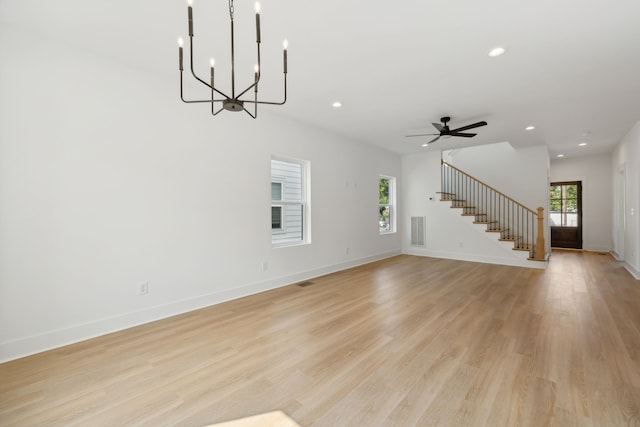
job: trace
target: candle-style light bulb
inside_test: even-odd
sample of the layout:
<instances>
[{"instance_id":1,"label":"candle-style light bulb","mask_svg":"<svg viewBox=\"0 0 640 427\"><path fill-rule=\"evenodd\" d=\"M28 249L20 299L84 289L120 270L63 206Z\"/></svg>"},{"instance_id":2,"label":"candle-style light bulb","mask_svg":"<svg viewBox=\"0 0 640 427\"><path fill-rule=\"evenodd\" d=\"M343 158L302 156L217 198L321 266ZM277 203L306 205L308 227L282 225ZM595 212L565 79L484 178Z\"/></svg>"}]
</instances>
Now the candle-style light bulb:
<instances>
[{"instance_id":1,"label":"candle-style light bulb","mask_svg":"<svg viewBox=\"0 0 640 427\"><path fill-rule=\"evenodd\" d=\"M182 37L180 37L177 39L178 45L179 47L183 47L184 43L184 41Z\"/></svg>"},{"instance_id":2,"label":"candle-style light bulb","mask_svg":"<svg viewBox=\"0 0 640 427\"><path fill-rule=\"evenodd\" d=\"M254 8L255 6L256 18L256 33L257 43L261 43L260 26L260 6L259 2L256 2Z\"/></svg>"},{"instance_id":3,"label":"candle-style light bulb","mask_svg":"<svg viewBox=\"0 0 640 427\"><path fill-rule=\"evenodd\" d=\"M210 58L210 67L213 68L214 68L215 64L215 62L214 58Z\"/></svg>"},{"instance_id":4,"label":"candle-style light bulb","mask_svg":"<svg viewBox=\"0 0 640 427\"><path fill-rule=\"evenodd\" d=\"M256 63L256 65L254 65L254 71L255 73L259 73L259 67Z\"/></svg>"},{"instance_id":5,"label":"candle-style light bulb","mask_svg":"<svg viewBox=\"0 0 640 427\"><path fill-rule=\"evenodd\" d=\"M193 11L192 7L193 3L193 0L187 0L188 8L188 20L189 36L192 37L193 35Z\"/></svg>"},{"instance_id":6,"label":"candle-style light bulb","mask_svg":"<svg viewBox=\"0 0 640 427\"><path fill-rule=\"evenodd\" d=\"M183 40L180 36L178 39L179 51L179 70L182 71L183 71Z\"/></svg>"},{"instance_id":7,"label":"candle-style light bulb","mask_svg":"<svg viewBox=\"0 0 640 427\"><path fill-rule=\"evenodd\" d=\"M287 74L287 57L288 41L285 39L283 43L283 57L284 73Z\"/></svg>"}]
</instances>

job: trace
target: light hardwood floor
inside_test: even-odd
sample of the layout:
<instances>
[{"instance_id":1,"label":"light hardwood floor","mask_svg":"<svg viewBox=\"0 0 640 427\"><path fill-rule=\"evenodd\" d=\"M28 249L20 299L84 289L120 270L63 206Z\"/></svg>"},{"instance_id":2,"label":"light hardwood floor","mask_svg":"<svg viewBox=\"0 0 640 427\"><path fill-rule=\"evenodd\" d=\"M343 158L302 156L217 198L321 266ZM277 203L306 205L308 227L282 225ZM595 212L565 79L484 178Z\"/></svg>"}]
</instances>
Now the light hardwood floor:
<instances>
[{"instance_id":1,"label":"light hardwood floor","mask_svg":"<svg viewBox=\"0 0 640 427\"><path fill-rule=\"evenodd\" d=\"M401 256L316 279L309 287L289 286L0 365L0 426L200 426L281 409L302 426L574 426L587 427L640 425L640 284L609 256L592 253L554 251L547 271L408 256Z\"/></svg>"}]
</instances>

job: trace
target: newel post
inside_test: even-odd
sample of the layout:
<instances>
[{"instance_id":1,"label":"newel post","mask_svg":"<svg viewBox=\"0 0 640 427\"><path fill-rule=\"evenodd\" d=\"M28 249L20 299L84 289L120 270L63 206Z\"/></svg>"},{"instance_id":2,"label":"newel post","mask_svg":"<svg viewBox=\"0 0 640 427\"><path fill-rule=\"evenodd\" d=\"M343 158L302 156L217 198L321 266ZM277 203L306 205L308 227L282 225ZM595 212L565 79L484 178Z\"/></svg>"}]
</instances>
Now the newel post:
<instances>
[{"instance_id":1,"label":"newel post","mask_svg":"<svg viewBox=\"0 0 640 427\"><path fill-rule=\"evenodd\" d=\"M545 258L545 253L544 230L544 207L537 207L537 234L536 245L534 255L534 259L542 262Z\"/></svg>"}]
</instances>

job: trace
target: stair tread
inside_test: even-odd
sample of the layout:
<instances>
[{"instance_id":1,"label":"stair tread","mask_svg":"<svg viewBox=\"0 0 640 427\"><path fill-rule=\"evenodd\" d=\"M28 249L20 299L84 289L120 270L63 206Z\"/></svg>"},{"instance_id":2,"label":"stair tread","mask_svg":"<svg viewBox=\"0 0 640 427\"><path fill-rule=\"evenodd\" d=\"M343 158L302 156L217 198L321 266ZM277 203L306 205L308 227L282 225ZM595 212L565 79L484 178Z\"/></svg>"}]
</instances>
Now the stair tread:
<instances>
[{"instance_id":1,"label":"stair tread","mask_svg":"<svg viewBox=\"0 0 640 427\"><path fill-rule=\"evenodd\" d=\"M464 191L460 194L444 191L435 192L440 195L440 201L450 202L450 209L463 209L459 212L462 217L473 217L472 224L485 225L485 232L490 233L497 233L497 235L490 236L494 241L509 242L513 251L525 251L529 252L528 256L528 260L533 261L541 261L533 257L534 245L528 230L528 224L526 231L522 229L520 223L512 224L509 216L502 217L502 210L498 207L477 198L478 194L468 193ZM478 206L470 205L473 201L481 204ZM515 234L513 233L523 233L523 235ZM509 199L511 204L514 199ZM463 195L466 199L462 199ZM521 204L520 207L525 208Z\"/></svg>"}]
</instances>

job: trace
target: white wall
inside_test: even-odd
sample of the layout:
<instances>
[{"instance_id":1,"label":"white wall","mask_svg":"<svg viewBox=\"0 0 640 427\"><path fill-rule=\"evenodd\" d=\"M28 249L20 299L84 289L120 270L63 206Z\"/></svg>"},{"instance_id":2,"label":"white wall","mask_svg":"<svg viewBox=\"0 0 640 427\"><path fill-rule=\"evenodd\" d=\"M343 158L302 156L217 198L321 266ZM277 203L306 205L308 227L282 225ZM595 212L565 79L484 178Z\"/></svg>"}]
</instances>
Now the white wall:
<instances>
[{"instance_id":1,"label":"white wall","mask_svg":"<svg viewBox=\"0 0 640 427\"><path fill-rule=\"evenodd\" d=\"M450 163L530 208L535 210L539 206L547 208L548 204L548 188L546 184L549 158L546 146L539 146L515 149L508 143L504 142L489 145L477 146L446 152L443 157L446 162Z\"/></svg>"},{"instance_id":2,"label":"white wall","mask_svg":"<svg viewBox=\"0 0 640 427\"><path fill-rule=\"evenodd\" d=\"M460 212L450 208L450 202L439 202L440 180L440 152L428 151L424 153L403 156L402 163L404 189L403 191L404 223L409 225L411 216L426 216L426 244L424 248L410 247L410 231L406 229L403 235L403 250L407 253L444 258L457 259L502 264L536 266L530 262L523 261L522 253L512 250L513 245L505 242L498 242L491 233L485 233L486 227L471 224L472 220L460 216ZM515 150L508 144L494 144L456 150L452 157L448 155L446 160L463 170L533 209L548 205L548 155L545 147L534 147Z\"/></svg>"},{"instance_id":3,"label":"white wall","mask_svg":"<svg viewBox=\"0 0 640 427\"><path fill-rule=\"evenodd\" d=\"M601 154L597 155L551 160L551 182L582 181L583 239L583 249L595 251L612 251L612 205L613 204L611 154Z\"/></svg>"},{"instance_id":4,"label":"white wall","mask_svg":"<svg viewBox=\"0 0 640 427\"><path fill-rule=\"evenodd\" d=\"M227 111L212 119L206 106L181 104L176 79L165 80L68 46L3 28L0 33L0 163L0 362L25 355L399 253L401 249L400 232L381 236L378 231L378 175L400 176L401 161L397 155L283 119L262 108L259 120ZM272 155L311 161L312 245L272 249L270 218L270 161ZM138 286L148 281L150 294L138 296Z\"/></svg>"},{"instance_id":5,"label":"white wall","mask_svg":"<svg viewBox=\"0 0 640 427\"><path fill-rule=\"evenodd\" d=\"M618 236L618 227L622 225L624 232L620 239L614 238L615 246L614 251L625 264L626 268L634 275L636 279L640 279L640 121L630 130L618 145L612 154L612 184L614 195L617 180L623 177L625 190L624 200L617 200L614 204L613 218L614 218L613 236ZM617 224L620 213L623 224Z\"/></svg>"}]
</instances>

